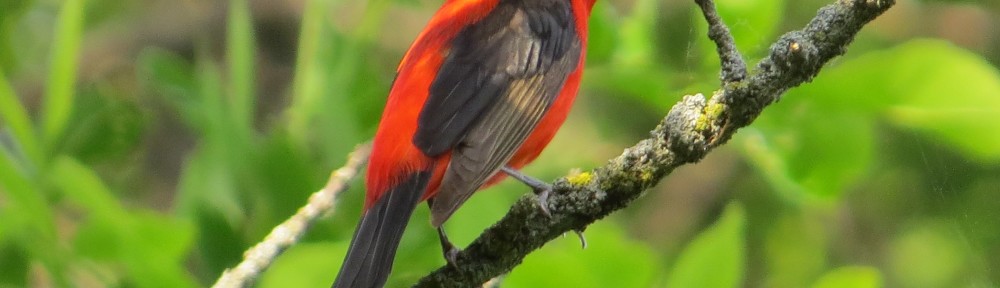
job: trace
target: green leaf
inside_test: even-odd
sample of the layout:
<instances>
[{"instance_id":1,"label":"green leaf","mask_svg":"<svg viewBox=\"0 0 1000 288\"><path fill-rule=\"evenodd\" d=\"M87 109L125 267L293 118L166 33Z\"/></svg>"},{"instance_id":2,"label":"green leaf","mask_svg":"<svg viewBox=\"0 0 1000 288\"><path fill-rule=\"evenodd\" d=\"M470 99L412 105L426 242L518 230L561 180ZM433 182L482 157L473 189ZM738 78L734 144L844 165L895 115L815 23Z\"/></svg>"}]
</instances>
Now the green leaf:
<instances>
[{"instance_id":1,"label":"green leaf","mask_svg":"<svg viewBox=\"0 0 1000 288\"><path fill-rule=\"evenodd\" d=\"M139 287L196 287L195 282L186 270L185 263L190 252L194 238L193 227L185 222L151 213L130 213L119 221L108 221L111 219L89 219L82 223L74 239L74 251L87 259L124 267L127 281Z\"/></svg>"},{"instance_id":2,"label":"green leaf","mask_svg":"<svg viewBox=\"0 0 1000 288\"><path fill-rule=\"evenodd\" d=\"M109 164L114 165L130 161L136 161L134 152L141 149L149 120L139 104L131 100L123 100L113 89L88 89L81 90L76 106L79 111L88 111L88 113L79 113L73 120L71 128L66 135L62 144L64 154L69 154L78 160L87 164L96 165Z\"/></svg>"},{"instance_id":3,"label":"green leaf","mask_svg":"<svg viewBox=\"0 0 1000 288\"><path fill-rule=\"evenodd\" d=\"M60 245L53 211L49 205L47 196L39 186L36 177L29 178L26 172L15 166L6 150L0 148L0 227L0 250L6 242L14 245L17 252L23 253L34 263L41 263L52 275L52 280L59 286L69 285L63 273L66 268L66 258L62 256L65 250Z\"/></svg>"},{"instance_id":4,"label":"green leaf","mask_svg":"<svg viewBox=\"0 0 1000 288\"><path fill-rule=\"evenodd\" d=\"M768 221L773 223L766 231L763 247L764 259L767 277L765 287L805 287L826 269L829 237L824 229L827 222L810 216L817 211L824 208L820 206L812 205L805 208L783 213L776 220Z\"/></svg>"},{"instance_id":5,"label":"green leaf","mask_svg":"<svg viewBox=\"0 0 1000 288\"><path fill-rule=\"evenodd\" d=\"M21 31L15 30L16 24L28 10L28 8L33 6L35 0L20 0L18 1L0 1L0 75L5 71L11 71L14 66L19 63L24 61L24 59L19 59L15 53L12 44L18 42L11 38L14 34Z\"/></svg>"},{"instance_id":6,"label":"green leaf","mask_svg":"<svg viewBox=\"0 0 1000 288\"><path fill-rule=\"evenodd\" d=\"M45 139L50 149L57 146L73 110L74 94L79 53L79 47L83 32L84 14L86 0L66 0L63 4L59 15L57 28L53 45L49 75L46 85L46 94L44 102L43 122Z\"/></svg>"},{"instance_id":7,"label":"green leaf","mask_svg":"<svg viewBox=\"0 0 1000 288\"><path fill-rule=\"evenodd\" d=\"M900 233L891 241L887 258L890 267L888 272L901 287L956 287L960 278L965 276L969 270L968 243L965 235L955 235L962 231L950 223L934 221L920 221L912 224L905 230Z\"/></svg>"},{"instance_id":8,"label":"green leaf","mask_svg":"<svg viewBox=\"0 0 1000 288\"><path fill-rule=\"evenodd\" d=\"M1000 72L982 57L941 40L918 39L907 42L894 48L868 53L827 69L815 82L789 92L785 99L806 98L813 99L825 109L851 111L887 117L894 124L924 132L925 134L950 144L973 159L984 161L1000 161L1000 133L988 133L1000 129L1000 102Z\"/></svg>"},{"instance_id":9,"label":"green leaf","mask_svg":"<svg viewBox=\"0 0 1000 288\"><path fill-rule=\"evenodd\" d=\"M696 238L682 251L669 275L667 287L700 287L709 288L742 287L745 267L745 213L742 206L737 203L730 203L726 208L719 220Z\"/></svg>"},{"instance_id":10,"label":"green leaf","mask_svg":"<svg viewBox=\"0 0 1000 288\"><path fill-rule=\"evenodd\" d=\"M848 266L835 269L822 276L812 287L815 288L878 288L882 287L881 275L877 268L862 266Z\"/></svg>"},{"instance_id":11,"label":"green leaf","mask_svg":"<svg viewBox=\"0 0 1000 288\"><path fill-rule=\"evenodd\" d=\"M259 213L254 210L253 193L261 190L260 180L253 175L257 154L249 127L240 123L233 117L234 106L226 99L225 84L217 64L210 61L205 48L200 46L195 49L198 54L195 66L172 54L152 49L144 52L141 58L143 72L150 76L149 88L175 107L188 125L199 132L200 140L196 148L187 158L181 175L175 200L176 212L181 219L195 223L201 236L198 240L201 264L208 273L220 272L238 258L244 247L244 235L251 227L245 223L247 213Z\"/></svg>"},{"instance_id":12,"label":"green leaf","mask_svg":"<svg viewBox=\"0 0 1000 288\"><path fill-rule=\"evenodd\" d=\"M187 159L182 172L175 202L176 216L195 222L199 235L198 244L200 255L209 274L220 272L238 259L246 244L239 227L244 227L244 222L249 211L242 206L237 180L233 174L235 170L225 166L224 151L212 151L206 144L197 148Z\"/></svg>"},{"instance_id":13,"label":"green leaf","mask_svg":"<svg viewBox=\"0 0 1000 288\"><path fill-rule=\"evenodd\" d=\"M84 218L78 219L82 224L82 228L74 244L85 255L119 262L125 265L130 281L140 287L193 287L197 285L184 268L184 263L194 238L192 226L183 222L151 213L130 213L120 204L115 196L94 171L69 157L57 158L50 177L54 183L72 204L79 205L83 212Z\"/></svg>"},{"instance_id":14,"label":"green leaf","mask_svg":"<svg viewBox=\"0 0 1000 288\"><path fill-rule=\"evenodd\" d=\"M7 287L29 287L29 283L31 264L33 260L25 251L15 245L11 242L5 241L0 241L0 286ZM0 239L4 239L4 231L0 231ZM5 226L0 225L0 229L4 229ZM0 224L3 224L3 219L0 219Z\"/></svg>"},{"instance_id":15,"label":"green leaf","mask_svg":"<svg viewBox=\"0 0 1000 288\"><path fill-rule=\"evenodd\" d=\"M69 200L81 206L90 213L89 217L103 219L123 223L127 220L125 211L116 198L104 184L102 180L89 168L69 157L61 157L56 160L51 173L50 179L63 193Z\"/></svg>"},{"instance_id":16,"label":"green leaf","mask_svg":"<svg viewBox=\"0 0 1000 288\"><path fill-rule=\"evenodd\" d=\"M782 101L773 106L771 113L765 113L754 124L737 135L746 154L753 159L752 163L764 172L769 181L788 199L796 200L805 194L834 199L860 178L871 163L873 155L873 124L875 117L883 115L896 124L918 130L952 145L972 158L983 161L1000 161L1000 134L986 131L1000 131L1000 96L1000 73L978 56L942 41L930 40L915 40L894 48L866 54L833 67L815 82L789 92Z\"/></svg>"},{"instance_id":17,"label":"green leaf","mask_svg":"<svg viewBox=\"0 0 1000 288\"><path fill-rule=\"evenodd\" d=\"M288 112L288 130L291 134L293 139L302 143L309 132L309 123L312 117L312 111L319 106L321 94L325 88L323 84L327 80L321 66L323 49L322 40L326 31L324 24L325 13L329 0L307 0L305 6L296 62L295 75L293 85L293 96L291 105Z\"/></svg>"},{"instance_id":18,"label":"green leaf","mask_svg":"<svg viewBox=\"0 0 1000 288\"><path fill-rule=\"evenodd\" d=\"M261 277L258 287L264 288L273 287L325 287L330 286L336 276L336 272L347 250L349 243L344 242L336 243L307 243L295 245L283 253Z\"/></svg>"},{"instance_id":19,"label":"green leaf","mask_svg":"<svg viewBox=\"0 0 1000 288\"><path fill-rule=\"evenodd\" d=\"M227 36L227 52L229 68L229 104L227 108L231 113L236 127L240 129L240 134L249 135L253 129L254 100L255 96L254 67L254 38L251 14L246 0L230 0Z\"/></svg>"},{"instance_id":20,"label":"green leaf","mask_svg":"<svg viewBox=\"0 0 1000 288\"><path fill-rule=\"evenodd\" d=\"M306 2L306 12L303 17L291 104L286 114L288 117L287 130L290 137L300 147L316 149L321 152L318 162L329 163L341 163L345 158L345 154L361 140L358 136L357 117L355 104L371 103L364 101L357 101L359 89L359 82L374 78L372 74L365 75L362 67L370 64L364 60L372 58L365 54L372 50L371 43L379 32L380 19L386 17L384 12L392 2L376 1L366 7L361 17L362 21L352 33L337 32L326 24L324 12L329 5L330 0L311 0ZM335 133L314 133L317 131L332 131ZM380 98L386 92L379 92Z\"/></svg>"},{"instance_id":21,"label":"green leaf","mask_svg":"<svg viewBox=\"0 0 1000 288\"><path fill-rule=\"evenodd\" d=\"M119 256L124 254L122 240L120 236L119 226L109 221L86 221L80 224L73 240L73 250L81 257L87 258L91 260L102 261L120 261Z\"/></svg>"},{"instance_id":22,"label":"green leaf","mask_svg":"<svg viewBox=\"0 0 1000 288\"><path fill-rule=\"evenodd\" d=\"M656 23L660 2L655 0L637 0L635 3L631 13L622 23L620 27L619 45L615 51L613 60L616 65L630 67L648 67L654 63L655 47L654 39Z\"/></svg>"},{"instance_id":23,"label":"green leaf","mask_svg":"<svg viewBox=\"0 0 1000 288\"><path fill-rule=\"evenodd\" d=\"M34 165L38 165L42 159L42 155L38 147L37 135L32 124L31 120L28 116L25 109L7 80L1 68L0 70L0 119L4 125L0 126L0 133L4 133L4 128L9 127L16 147L22 151Z\"/></svg>"},{"instance_id":24,"label":"green leaf","mask_svg":"<svg viewBox=\"0 0 1000 288\"><path fill-rule=\"evenodd\" d=\"M795 202L808 199L814 196L820 199L836 199L852 184L862 177L873 160L873 129L870 118L862 114L827 109L808 99L793 98L774 105L771 111L762 115L751 127L740 132L737 137L745 154L752 159L751 163L761 170L769 181L785 199Z\"/></svg>"},{"instance_id":25,"label":"green leaf","mask_svg":"<svg viewBox=\"0 0 1000 288\"><path fill-rule=\"evenodd\" d=\"M588 40L586 50L586 65L588 68L608 62L616 51L618 32L620 28L618 23L616 23L617 14L612 5L605 1L597 1L592 9L591 16L588 22Z\"/></svg>"},{"instance_id":26,"label":"green leaf","mask_svg":"<svg viewBox=\"0 0 1000 288\"><path fill-rule=\"evenodd\" d=\"M125 253L119 256L125 260L132 281L139 287L198 287L197 282L187 271L185 263L192 248L195 236L194 227L185 221L150 212L130 213L130 227L124 230L128 234L124 235Z\"/></svg>"},{"instance_id":27,"label":"green leaf","mask_svg":"<svg viewBox=\"0 0 1000 288\"><path fill-rule=\"evenodd\" d=\"M1000 128L1000 80L1000 72L979 55L940 40L914 40L895 48L890 52L897 60L887 83L896 89L898 102L888 108L887 113L889 120L896 124L922 131L931 136L953 145L974 159L993 161L1000 161Z\"/></svg>"},{"instance_id":28,"label":"green leaf","mask_svg":"<svg viewBox=\"0 0 1000 288\"><path fill-rule=\"evenodd\" d=\"M0 222L11 235L26 235L28 245L44 245L54 244L56 236L56 229L53 217L54 213L48 205L48 201L33 180L27 177L27 173L16 166L6 151L0 149L0 196L3 200L0 204ZM0 235L4 238L8 235Z\"/></svg>"},{"instance_id":29,"label":"green leaf","mask_svg":"<svg viewBox=\"0 0 1000 288\"><path fill-rule=\"evenodd\" d=\"M591 225L585 232L589 247L583 249L579 240L572 232L563 237L555 240L527 256L522 264L515 268L502 282L504 287L650 287L657 279L657 272L663 269L658 262L652 249L640 241L630 239L620 226L610 221L602 221Z\"/></svg>"},{"instance_id":30,"label":"green leaf","mask_svg":"<svg viewBox=\"0 0 1000 288\"><path fill-rule=\"evenodd\" d=\"M245 217L243 209L238 200L238 193L236 184L231 171L224 166L224 162L220 159L221 155L214 153L203 147L199 147L189 156L182 172L176 204L178 214L184 217L193 217L200 213L201 209L208 208L220 214L230 226L235 226L243 222Z\"/></svg>"},{"instance_id":31,"label":"green leaf","mask_svg":"<svg viewBox=\"0 0 1000 288\"><path fill-rule=\"evenodd\" d=\"M168 51L157 48L146 48L139 54L137 65L144 90L163 100L175 109L185 123L191 127L205 127L207 120L199 111L200 104L198 100L198 81L195 76L194 67L185 59Z\"/></svg>"}]
</instances>

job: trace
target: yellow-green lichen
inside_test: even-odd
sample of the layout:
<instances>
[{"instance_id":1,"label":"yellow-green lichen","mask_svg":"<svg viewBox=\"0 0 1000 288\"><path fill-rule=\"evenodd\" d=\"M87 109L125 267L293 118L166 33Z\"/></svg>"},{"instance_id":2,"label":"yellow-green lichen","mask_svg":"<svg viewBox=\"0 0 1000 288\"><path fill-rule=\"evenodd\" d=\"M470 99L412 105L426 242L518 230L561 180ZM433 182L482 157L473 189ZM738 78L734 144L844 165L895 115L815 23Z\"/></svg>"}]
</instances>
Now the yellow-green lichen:
<instances>
[{"instance_id":1,"label":"yellow-green lichen","mask_svg":"<svg viewBox=\"0 0 1000 288\"><path fill-rule=\"evenodd\" d=\"M581 186L589 184L592 180L593 179L593 175L591 173L587 172L583 172L575 175L569 176L568 175L567 179L569 183L575 186Z\"/></svg>"},{"instance_id":2,"label":"yellow-green lichen","mask_svg":"<svg viewBox=\"0 0 1000 288\"><path fill-rule=\"evenodd\" d=\"M643 171L640 176L641 180L644 182L648 182L652 180L654 176L652 172L648 171Z\"/></svg>"},{"instance_id":3,"label":"yellow-green lichen","mask_svg":"<svg viewBox=\"0 0 1000 288\"><path fill-rule=\"evenodd\" d=\"M695 125L695 129L698 131L704 131L710 129L712 124L722 113L725 109L726 105L720 103L714 102L710 102L703 110L704 113L698 119Z\"/></svg>"}]
</instances>

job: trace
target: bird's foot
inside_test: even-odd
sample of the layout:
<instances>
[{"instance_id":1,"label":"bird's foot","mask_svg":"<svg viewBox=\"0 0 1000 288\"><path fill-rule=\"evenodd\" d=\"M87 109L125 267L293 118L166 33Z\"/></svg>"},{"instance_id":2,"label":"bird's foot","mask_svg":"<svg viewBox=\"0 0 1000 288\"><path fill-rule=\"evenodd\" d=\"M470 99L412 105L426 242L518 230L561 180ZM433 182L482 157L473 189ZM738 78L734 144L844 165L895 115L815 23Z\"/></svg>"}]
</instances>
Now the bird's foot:
<instances>
[{"instance_id":1,"label":"bird's foot","mask_svg":"<svg viewBox=\"0 0 1000 288\"><path fill-rule=\"evenodd\" d=\"M453 268L457 268L457 258L461 250L456 248L449 240L447 236L442 227L438 227L437 229L439 236L440 241L442 248L443 255L445 259L449 266Z\"/></svg>"},{"instance_id":2,"label":"bird's foot","mask_svg":"<svg viewBox=\"0 0 1000 288\"><path fill-rule=\"evenodd\" d=\"M540 180L524 174L512 168L504 166L501 171L518 180L531 188L537 197L539 206L542 213L544 216L551 218L551 213L548 207L548 199L551 191L553 190L552 185Z\"/></svg>"},{"instance_id":3,"label":"bird's foot","mask_svg":"<svg viewBox=\"0 0 1000 288\"><path fill-rule=\"evenodd\" d=\"M447 264L453 268L458 268L457 261L458 254L462 251L454 247L451 247L450 249L442 251Z\"/></svg>"}]
</instances>

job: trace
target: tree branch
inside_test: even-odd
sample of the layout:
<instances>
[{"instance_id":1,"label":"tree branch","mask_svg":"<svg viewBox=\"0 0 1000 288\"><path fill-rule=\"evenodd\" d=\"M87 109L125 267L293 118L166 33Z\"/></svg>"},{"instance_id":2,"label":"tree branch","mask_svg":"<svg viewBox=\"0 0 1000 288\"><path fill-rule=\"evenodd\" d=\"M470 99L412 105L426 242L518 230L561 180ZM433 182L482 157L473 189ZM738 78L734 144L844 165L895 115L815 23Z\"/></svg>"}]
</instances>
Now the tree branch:
<instances>
[{"instance_id":1,"label":"tree branch","mask_svg":"<svg viewBox=\"0 0 1000 288\"><path fill-rule=\"evenodd\" d=\"M259 276L285 249L298 242L298 240L319 217L333 212L337 194L349 188L349 183L367 161L370 150L370 144L361 144L349 156L346 164L332 173L325 187L311 195L307 204L298 210L296 214L274 228L261 242L244 252L244 260L235 267L226 270L213 286L214 288L249 287Z\"/></svg>"},{"instance_id":2,"label":"tree branch","mask_svg":"<svg viewBox=\"0 0 1000 288\"><path fill-rule=\"evenodd\" d=\"M507 272L520 263L527 254L567 231L583 229L592 223L628 205L678 166L699 161L712 149L728 141L737 130L750 124L761 112L763 108L778 100L783 92L812 79L829 60L845 52L847 46L864 25L894 5L895 0L840 0L819 10L817 15L804 29L787 33L771 46L769 56L759 62L750 74L740 77L742 61L728 32L707 0L697 0L710 25L709 37L716 42L722 61L723 89L715 92L709 101L700 94L686 97L672 108L663 121L651 133L651 137L641 141L604 166L576 176L556 180L549 201L551 217L543 215L532 196L522 197L500 221L485 231L457 256L456 266L445 265L419 281L414 287L474 287Z\"/></svg>"},{"instance_id":3,"label":"tree branch","mask_svg":"<svg viewBox=\"0 0 1000 288\"><path fill-rule=\"evenodd\" d=\"M728 83L735 82L745 79L746 75L746 65L735 44L733 37L718 15L715 9L714 4L711 0L695 0L703 12L705 18L709 25L708 29L708 37L716 44L722 67L720 75L724 85Z\"/></svg>"}]
</instances>

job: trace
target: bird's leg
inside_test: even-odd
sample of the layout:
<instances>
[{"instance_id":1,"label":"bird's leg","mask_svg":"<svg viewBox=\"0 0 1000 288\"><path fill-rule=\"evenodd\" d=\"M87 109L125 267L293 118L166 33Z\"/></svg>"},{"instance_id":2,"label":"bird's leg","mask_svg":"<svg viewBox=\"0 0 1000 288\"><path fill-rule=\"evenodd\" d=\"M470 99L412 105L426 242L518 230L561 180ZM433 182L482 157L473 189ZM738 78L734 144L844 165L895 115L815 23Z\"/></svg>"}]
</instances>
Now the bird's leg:
<instances>
[{"instance_id":1,"label":"bird's leg","mask_svg":"<svg viewBox=\"0 0 1000 288\"><path fill-rule=\"evenodd\" d=\"M505 166L500 170L512 177L520 181L533 189L534 193L537 195L540 208L544 215L551 217L547 202L549 195L552 190L552 185L540 180L524 174L512 168Z\"/></svg>"},{"instance_id":2,"label":"bird's leg","mask_svg":"<svg viewBox=\"0 0 1000 288\"><path fill-rule=\"evenodd\" d=\"M438 234L441 244L444 258L448 264L454 268L458 268L456 263L458 254L461 251L455 247L448 239L442 226L437 228Z\"/></svg>"},{"instance_id":3,"label":"bird's leg","mask_svg":"<svg viewBox=\"0 0 1000 288\"><path fill-rule=\"evenodd\" d=\"M437 230L444 257L449 266L457 267L456 262L458 254L461 251L455 247L450 241L447 236L442 226L436 228ZM433 198L427 200L429 208L433 206Z\"/></svg>"}]
</instances>

